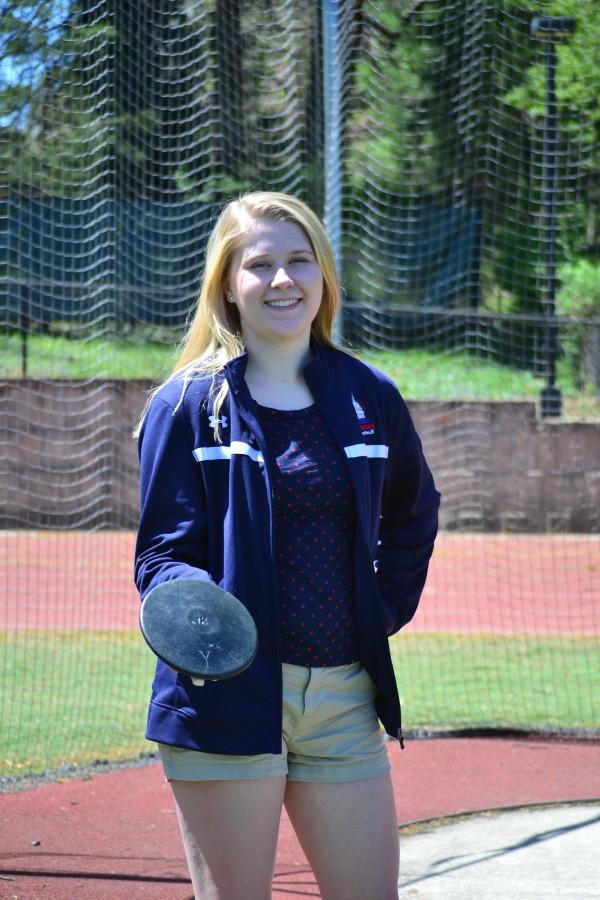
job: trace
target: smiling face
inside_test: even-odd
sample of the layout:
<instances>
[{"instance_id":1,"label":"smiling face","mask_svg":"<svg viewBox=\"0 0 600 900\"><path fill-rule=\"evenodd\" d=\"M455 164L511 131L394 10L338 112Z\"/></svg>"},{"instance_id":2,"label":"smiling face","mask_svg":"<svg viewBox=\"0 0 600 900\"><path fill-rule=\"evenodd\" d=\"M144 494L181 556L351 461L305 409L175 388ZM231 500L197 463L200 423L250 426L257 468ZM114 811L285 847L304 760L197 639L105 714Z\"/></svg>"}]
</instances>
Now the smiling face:
<instances>
[{"instance_id":1,"label":"smiling face","mask_svg":"<svg viewBox=\"0 0 600 900\"><path fill-rule=\"evenodd\" d=\"M312 323L320 307L323 291L323 276L309 240L303 229L293 221L260 220L252 223L244 239L234 252L224 286L226 300L236 305L240 317L242 334L250 352L273 345L280 347L286 342L293 346L308 345Z\"/></svg>"}]
</instances>

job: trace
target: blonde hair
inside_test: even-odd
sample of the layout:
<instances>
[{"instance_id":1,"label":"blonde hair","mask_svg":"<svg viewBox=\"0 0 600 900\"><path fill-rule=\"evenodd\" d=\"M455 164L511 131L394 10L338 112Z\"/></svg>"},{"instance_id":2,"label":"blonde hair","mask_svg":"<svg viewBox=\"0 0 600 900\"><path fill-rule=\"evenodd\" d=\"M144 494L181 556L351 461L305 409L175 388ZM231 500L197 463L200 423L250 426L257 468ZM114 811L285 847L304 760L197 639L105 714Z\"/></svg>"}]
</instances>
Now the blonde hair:
<instances>
[{"instance_id":1,"label":"blonde hair","mask_svg":"<svg viewBox=\"0 0 600 900\"><path fill-rule=\"evenodd\" d=\"M320 306L311 328L311 336L323 346L333 346L332 334L334 322L340 303L340 288L333 254L323 226L316 214L302 201L285 193L260 191L249 193L227 204L221 213L208 240L201 290L192 316L180 346L180 354L169 377L151 393L135 434L138 435L146 410L154 395L165 384L183 373L184 381L180 403L190 380L197 374L218 374L225 364L245 351L237 306L225 301L223 283L228 274L233 255L253 224L260 221L283 221L296 223L307 236L323 275L323 292ZM224 379L213 399L213 413L216 422L228 390L228 384ZM215 428L215 439L219 439L218 424Z\"/></svg>"}]
</instances>

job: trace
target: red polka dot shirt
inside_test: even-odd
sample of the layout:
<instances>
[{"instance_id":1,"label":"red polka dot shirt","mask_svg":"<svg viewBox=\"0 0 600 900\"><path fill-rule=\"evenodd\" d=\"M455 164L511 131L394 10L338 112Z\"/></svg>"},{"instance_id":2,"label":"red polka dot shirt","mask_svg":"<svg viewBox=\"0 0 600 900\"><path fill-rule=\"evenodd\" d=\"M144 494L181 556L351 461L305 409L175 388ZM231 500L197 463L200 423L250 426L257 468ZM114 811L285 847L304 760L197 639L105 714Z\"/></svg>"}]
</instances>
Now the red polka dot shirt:
<instances>
[{"instance_id":1,"label":"red polka dot shirt","mask_svg":"<svg viewBox=\"0 0 600 900\"><path fill-rule=\"evenodd\" d=\"M353 591L353 557L355 518L355 507L351 483L344 455L317 407L313 406L301 410L283 411L257 406L267 444L276 460L274 485L277 560L280 600L282 662L311 667L324 667L346 665L359 660L352 605Z\"/></svg>"}]
</instances>

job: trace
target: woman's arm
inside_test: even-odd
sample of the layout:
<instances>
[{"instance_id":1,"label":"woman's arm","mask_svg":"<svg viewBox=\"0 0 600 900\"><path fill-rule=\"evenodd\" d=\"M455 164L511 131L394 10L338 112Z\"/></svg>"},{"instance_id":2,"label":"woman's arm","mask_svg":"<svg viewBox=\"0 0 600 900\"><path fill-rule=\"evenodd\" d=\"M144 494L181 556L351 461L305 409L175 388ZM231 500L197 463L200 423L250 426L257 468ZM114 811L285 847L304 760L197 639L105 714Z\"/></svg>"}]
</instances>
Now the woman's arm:
<instances>
[{"instance_id":1,"label":"woman's arm","mask_svg":"<svg viewBox=\"0 0 600 900\"><path fill-rule=\"evenodd\" d=\"M193 434L183 403L174 414L170 404L157 396L150 405L141 430L139 441L141 508L135 555L135 581L142 598L157 584L176 578L192 578L200 580L211 580L206 568L208 551L207 522L204 488L198 466L193 457Z\"/></svg>"},{"instance_id":2,"label":"woman's arm","mask_svg":"<svg viewBox=\"0 0 600 900\"><path fill-rule=\"evenodd\" d=\"M422 446L405 403L394 388L392 430L388 462L388 468L382 500L382 512L380 524L380 540L377 552L377 580L384 609L384 616L388 634L395 633L412 618L417 608L424 585L437 531L440 498L422 450Z\"/></svg>"}]
</instances>

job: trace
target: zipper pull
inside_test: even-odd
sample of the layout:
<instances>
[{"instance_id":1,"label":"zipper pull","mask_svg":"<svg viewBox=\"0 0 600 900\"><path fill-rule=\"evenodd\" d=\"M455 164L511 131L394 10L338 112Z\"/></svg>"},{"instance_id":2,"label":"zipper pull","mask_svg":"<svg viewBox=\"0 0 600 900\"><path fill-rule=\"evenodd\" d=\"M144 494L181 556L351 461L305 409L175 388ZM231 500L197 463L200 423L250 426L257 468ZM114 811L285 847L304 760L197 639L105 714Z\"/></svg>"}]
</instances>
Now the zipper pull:
<instances>
[{"instance_id":1,"label":"zipper pull","mask_svg":"<svg viewBox=\"0 0 600 900\"><path fill-rule=\"evenodd\" d=\"M400 747L403 751L405 749L404 740L402 729L401 725L397 731L397 737L399 741L400 745Z\"/></svg>"}]
</instances>

